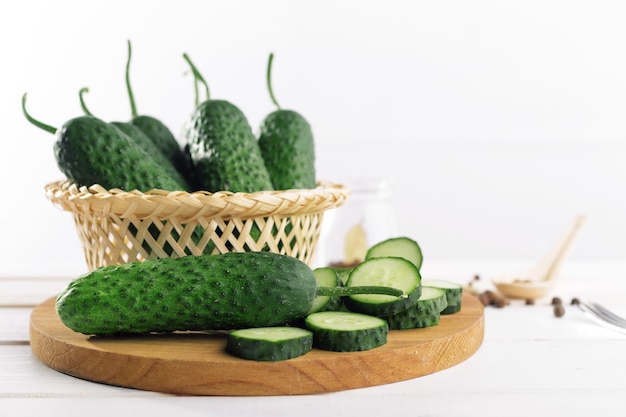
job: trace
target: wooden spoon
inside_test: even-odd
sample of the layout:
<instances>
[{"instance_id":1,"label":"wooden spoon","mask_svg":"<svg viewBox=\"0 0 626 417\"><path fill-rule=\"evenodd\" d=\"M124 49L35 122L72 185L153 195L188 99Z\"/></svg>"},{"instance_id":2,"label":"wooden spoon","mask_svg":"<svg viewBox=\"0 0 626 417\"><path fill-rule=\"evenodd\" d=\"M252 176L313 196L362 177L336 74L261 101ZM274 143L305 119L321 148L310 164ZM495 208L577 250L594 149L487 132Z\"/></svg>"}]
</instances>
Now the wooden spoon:
<instances>
[{"instance_id":1,"label":"wooden spoon","mask_svg":"<svg viewBox=\"0 0 626 417\"><path fill-rule=\"evenodd\" d=\"M531 269L523 273L512 276L507 279L501 279L494 281L494 285L504 296L514 299L535 299L543 297L553 286L563 261L580 229L586 220L586 216L577 216L560 239L542 260Z\"/></svg>"}]
</instances>

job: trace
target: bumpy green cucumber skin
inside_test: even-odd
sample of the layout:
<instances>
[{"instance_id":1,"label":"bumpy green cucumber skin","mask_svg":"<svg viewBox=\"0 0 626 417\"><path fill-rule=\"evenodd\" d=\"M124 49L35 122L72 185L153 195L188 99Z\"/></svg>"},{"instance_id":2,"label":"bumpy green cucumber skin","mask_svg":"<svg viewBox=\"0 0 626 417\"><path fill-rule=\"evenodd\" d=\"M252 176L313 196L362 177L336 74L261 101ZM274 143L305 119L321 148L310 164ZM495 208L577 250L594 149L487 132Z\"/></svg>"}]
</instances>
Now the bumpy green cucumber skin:
<instances>
[{"instance_id":1,"label":"bumpy green cucumber skin","mask_svg":"<svg viewBox=\"0 0 626 417\"><path fill-rule=\"evenodd\" d=\"M444 291L437 288L427 287L423 287L422 297L419 298L414 306L404 311L391 315L383 317L388 323L391 330L398 330L429 327L439 324L441 312L447 307L447 300Z\"/></svg>"},{"instance_id":2,"label":"bumpy green cucumber skin","mask_svg":"<svg viewBox=\"0 0 626 417\"><path fill-rule=\"evenodd\" d=\"M343 305L343 297L339 296L316 296L312 307L308 314L323 311L339 311ZM316 281L319 287L340 287L344 285L335 270L329 267L321 267L314 270Z\"/></svg>"},{"instance_id":3,"label":"bumpy green cucumber skin","mask_svg":"<svg viewBox=\"0 0 626 417\"><path fill-rule=\"evenodd\" d=\"M258 142L264 161L271 178L274 188L278 190L297 189L310 189L316 187L315 157L314 139L310 124L298 113L291 110L278 110L269 114L264 120L261 126Z\"/></svg>"},{"instance_id":4,"label":"bumpy green cucumber skin","mask_svg":"<svg viewBox=\"0 0 626 417\"><path fill-rule=\"evenodd\" d=\"M79 116L68 121L57 130L54 151L58 166L68 179L80 186L89 186L98 184L106 189L119 188L127 191L138 190L144 192L155 188L174 191L185 189L186 185L181 183L166 173L158 163L151 158L126 135L113 125L91 116Z\"/></svg>"},{"instance_id":5,"label":"bumpy green cucumber skin","mask_svg":"<svg viewBox=\"0 0 626 417\"><path fill-rule=\"evenodd\" d=\"M101 335L204 330L224 330L285 325L304 317L310 309L318 287L313 272L305 263L293 257L265 252L232 252L223 254L156 259L98 268L72 281L56 300L56 310L61 321L69 328L80 333Z\"/></svg>"},{"instance_id":6,"label":"bumpy green cucumber skin","mask_svg":"<svg viewBox=\"0 0 626 417\"><path fill-rule=\"evenodd\" d=\"M274 189L256 139L245 116L238 107L229 102L222 100L207 100L196 107L184 130L184 140L187 145L194 168L195 177L194 182L205 191L212 192L222 191L243 192L254 192Z\"/></svg>"},{"instance_id":7,"label":"bumpy green cucumber skin","mask_svg":"<svg viewBox=\"0 0 626 417\"><path fill-rule=\"evenodd\" d=\"M460 311L461 311L462 304L461 303L457 303L459 304L448 305L445 309L441 311L441 315L448 315L457 313Z\"/></svg>"},{"instance_id":8,"label":"bumpy green cucumber skin","mask_svg":"<svg viewBox=\"0 0 626 417\"><path fill-rule=\"evenodd\" d=\"M153 159L161 166L163 171L180 183L185 185L185 188L180 191L189 191L190 188L185 177L183 175L174 165L171 161L140 128L134 124L122 122L111 122L111 124L119 129L129 137Z\"/></svg>"},{"instance_id":9,"label":"bumpy green cucumber skin","mask_svg":"<svg viewBox=\"0 0 626 417\"><path fill-rule=\"evenodd\" d=\"M313 332L313 346L319 349L324 350L340 352L352 352L369 350L384 345L387 341L387 337L389 328L388 323L384 320L373 317L351 312L337 312L327 311L312 314L306 317L305 322L306 328ZM370 326L361 328L347 329L335 328L333 324L322 324L324 321L324 317L340 317L342 316L349 317L349 320L363 316L369 321L375 320L379 323L374 326Z\"/></svg>"},{"instance_id":10,"label":"bumpy green cucumber skin","mask_svg":"<svg viewBox=\"0 0 626 417\"><path fill-rule=\"evenodd\" d=\"M431 287L422 286L422 296L418 300L415 307L418 311L424 314L428 314L439 313L447 307L447 298L445 293L442 289Z\"/></svg>"},{"instance_id":11,"label":"bumpy green cucumber skin","mask_svg":"<svg viewBox=\"0 0 626 417\"><path fill-rule=\"evenodd\" d=\"M186 158L183 149L168 127L158 119L147 115L140 115L133 118L130 123L139 129L150 139L153 144L170 162L176 169L186 177L189 175Z\"/></svg>"},{"instance_id":12,"label":"bumpy green cucumber skin","mask_svg":"<svg viewBox=\"0 0 626 417\"><path fill-rule=\"evenodd\" d=\"M381 317L399 313L408 309L414 306L421 294L421 285L408 294L407 298L399 298L394 301L390 301L382 303L364 302L357 299L358 296L350 296L344 298L344 306L350 311L358 313Z\"/></svg>"},{"instance_id":13,"label":"bumpy green cucumber skin","mask_svg":"<svg viewBox=\"0 0 626 417\"><path fill-rule=\"evenodd\" d=\"M294 327L283 327L260 328L242 329L233 331L228 334L226 349L229 353L240 358L261 361L278 361L290 359L303 355L312 350L313 338L313 333L305 329ZM284 336L271 339L264 336L268 332L273 334L278 332Z\"/></svg>"},{"instance_id":14,"label":"bumpy green cucumber skin","mask_svg":"<svg viewBox=\"0 0 626 417\"><path fill-rule=\"evenodd\" d=\"M386 317L390 330L403 330L429 327L438 325L440 321L440 313L430 315L417 313L415 310L411 309L410 311L403 312L393 316Z\"/></svg>"},{"instance_id":15,"label":"bumpy green cucumber skin","mask_svg":"<svg viewBox=\"0 0 626 417\"><path fill-rule=\"evenodd\" d=\"M423 283L424 286L439 288L445 292L447 300L447 307L441 311L442 316L443 315L453 314L459 312L461 309L462 301L462 297L463 287L459 284L458 284L444 280L424 280Z\"/></svg>"}]
</instances>

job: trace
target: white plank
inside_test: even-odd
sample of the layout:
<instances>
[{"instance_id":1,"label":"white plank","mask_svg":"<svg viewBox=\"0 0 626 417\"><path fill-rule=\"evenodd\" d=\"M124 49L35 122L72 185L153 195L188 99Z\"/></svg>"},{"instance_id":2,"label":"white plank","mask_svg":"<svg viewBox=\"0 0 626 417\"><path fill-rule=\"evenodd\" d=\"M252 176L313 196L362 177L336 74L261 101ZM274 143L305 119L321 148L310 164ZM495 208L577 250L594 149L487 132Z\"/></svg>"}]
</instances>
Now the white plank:
<instances>
[{"instance_id":1,"label":"white plank","mask_svg":"<svg viewBox=\"0 0 626 417\"><path fill-rule=\"evenodd\" d=\"M29 338L29 324L30 314L32 310L29 306L25 308L0 308L0 344L10 342L28 342Z\"/></svg>"},{"instance_id":2,"label":"white plank","mask_svg":"<svg viewBox=\"0 0 626 417\"><path fill-rule=\"evenodd\" d=\"M0 278L0 306L33 306L37 305L62 291L70 280L70 278L25 278Z\"/></svg>"},{"instance_id":3,"label":"white plank","mask_svg":"<svg viewBox=\"0 0 626 417\"><path fill-rule=\"evenodd\" d=\"M428 394L415 389L409 395L384 392L374 389L367 389L311 396L273 397L188 397L131 395L126 397L82 396L73 397L57 396L42 396L34 398L12 397L0 399L3 409L18 417L39 417L44 409L46 417L63 417L85 415L92 417L102 417L136 415L191 417L223 416L252 417L266 416L279 417L317 417L321 416L374 417L397 415L463 417L474 415L488 417L526 417L530 415L542 416L547 415L582 417L600 415L608 417L622 417L625 403L621 392L595 390L582 392L557 389L515 393L501 391L489 393L479 391L457 394Z\"/></svg>"}]
</instances>

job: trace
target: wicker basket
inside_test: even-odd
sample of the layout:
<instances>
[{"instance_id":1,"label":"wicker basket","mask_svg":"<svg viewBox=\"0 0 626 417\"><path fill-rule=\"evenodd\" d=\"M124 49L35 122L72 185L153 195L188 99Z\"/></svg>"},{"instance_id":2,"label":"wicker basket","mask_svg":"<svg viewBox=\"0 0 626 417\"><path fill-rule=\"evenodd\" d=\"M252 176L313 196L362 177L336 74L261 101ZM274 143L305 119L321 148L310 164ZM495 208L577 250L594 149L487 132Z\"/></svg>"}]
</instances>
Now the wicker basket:
<instances>
[{"instance_id":1,"label":"wicker basket","mask_svg":"<svg viewBox=\"0 0 626 417\"><path fill-rule=\"evenodd\" d=\"M85 254L88 269L146 259L241 251L269 251L289 255L311 264L319 235L324 211L342 205L350 193L345 186L321 181L315 189L244 193L220 192L214 193L153 190L149 192L127 192L119 189L107 190L99 186L79 187L68 181L58 181L45 186L47 197L57 206L72 213Z\"/></svg>"}]
</instances>

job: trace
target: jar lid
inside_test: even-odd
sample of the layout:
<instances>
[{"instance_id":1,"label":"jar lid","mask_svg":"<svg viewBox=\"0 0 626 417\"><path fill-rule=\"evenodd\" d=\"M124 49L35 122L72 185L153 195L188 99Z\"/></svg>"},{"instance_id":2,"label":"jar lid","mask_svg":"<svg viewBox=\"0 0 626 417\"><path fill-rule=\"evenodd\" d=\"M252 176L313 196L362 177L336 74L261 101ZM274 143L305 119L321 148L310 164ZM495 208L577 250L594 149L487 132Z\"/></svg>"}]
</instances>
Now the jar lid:
<instances>
[{"instance_id":1,"label":"jar lid","mask_svg":"<svg viewBox=\"0 0 626 417\"><path fill-rule=\"evenodd\" d=\"M376 177L354 177L345 181L345 183L351 190L352 196L361 195L375 195L379 197L390 197L393 186L392 188L392 182L388 179Z\"/></svg>"}]
</instances>

